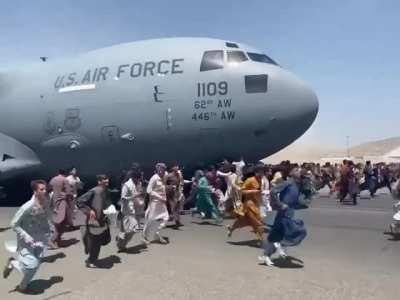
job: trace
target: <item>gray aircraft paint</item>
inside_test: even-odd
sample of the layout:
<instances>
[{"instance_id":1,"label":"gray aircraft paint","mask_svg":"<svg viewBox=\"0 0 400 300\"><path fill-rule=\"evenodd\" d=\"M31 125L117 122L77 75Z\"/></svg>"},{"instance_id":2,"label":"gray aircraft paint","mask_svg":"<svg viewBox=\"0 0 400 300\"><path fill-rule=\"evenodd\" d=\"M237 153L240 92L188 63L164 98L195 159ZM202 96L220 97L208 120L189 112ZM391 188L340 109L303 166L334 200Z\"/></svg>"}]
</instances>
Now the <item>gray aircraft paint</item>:
<instances>
[{"instance_id":1,"label":"gray aircraft paint","mask_svg":"<svg viewBox=\"0 0 400 300\"><path fill-rule=\"evenodd\" d=\"M26 173L35 168L47 175L59 168L67 168L74 165L85 175L99 172L116 173L134 161L150 165L160 160L168 162L175 161L192 165L199 161L211 161L225 156L238 159L242 154L247 160L257 160L274 153L291 143L305 132L312 125L318 110L318 101L314 92L304 83L288 71L276 65L256 62L249 60L235 64L228 64L225 52L223 69L199 72L203 53L210 50L236 50L259 53L263 52L242 44L236 49L227 47L224 40L200 38L169 38L123 44L90 52L73 58L43 62L27 66L19 70L0 73L0 180ZM266 93L246 93L244 81L246 75L268 75L268 87ZM80 91L60 92L72 88L88 88Z\"/></svg>"}]
</instances>

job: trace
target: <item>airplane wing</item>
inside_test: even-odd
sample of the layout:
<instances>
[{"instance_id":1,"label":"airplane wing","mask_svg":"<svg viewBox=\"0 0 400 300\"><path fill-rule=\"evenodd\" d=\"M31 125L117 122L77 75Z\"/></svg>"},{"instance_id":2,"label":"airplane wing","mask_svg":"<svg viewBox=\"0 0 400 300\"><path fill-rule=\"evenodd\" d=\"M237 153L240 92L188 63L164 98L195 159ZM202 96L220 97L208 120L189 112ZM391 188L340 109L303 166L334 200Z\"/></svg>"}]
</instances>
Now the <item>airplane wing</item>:
<instances>
[{"instance_id":1,"label":"airplane wing","mask_svg":"<svg viewBox=\"0 0 400 300\"><path fill-rule=\"evenodd\" d=\"M13 177L33 171L40 167L41 163L39 159L35 153L28 147L22 143L11 137L4 134L0 133L0 180L9 179Z\"/></svg>"}]
</instances>

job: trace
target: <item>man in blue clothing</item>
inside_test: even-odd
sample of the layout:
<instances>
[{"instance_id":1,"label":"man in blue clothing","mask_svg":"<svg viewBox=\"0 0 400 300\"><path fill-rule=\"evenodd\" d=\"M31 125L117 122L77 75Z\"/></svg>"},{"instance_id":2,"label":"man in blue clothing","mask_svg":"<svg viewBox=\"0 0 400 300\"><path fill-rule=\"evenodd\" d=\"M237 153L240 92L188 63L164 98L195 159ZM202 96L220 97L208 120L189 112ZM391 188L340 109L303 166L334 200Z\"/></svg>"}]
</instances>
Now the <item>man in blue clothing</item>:
<instances>
[{"instance_id":1,"label":"man in blue clothing","mask_svg":"<svg viewBox=\"0 0 400 300\"><path fill-rule=\"evenodd\" d=\"M306 237L307 233L303 221L294 218L295 209L299 206L299 197L300 193L298 188L301 178L299 168L294 168L290 173L288 178L274 186L271 191L271 206L278 211L275 218L274 223L266 241L265 242L264 255L257 258L268 266L273 266L274 264L271 259L271 256L277 251L282 258L287 256L283 248L285 246L297 246Z\"/></svg>"}]
</instances>

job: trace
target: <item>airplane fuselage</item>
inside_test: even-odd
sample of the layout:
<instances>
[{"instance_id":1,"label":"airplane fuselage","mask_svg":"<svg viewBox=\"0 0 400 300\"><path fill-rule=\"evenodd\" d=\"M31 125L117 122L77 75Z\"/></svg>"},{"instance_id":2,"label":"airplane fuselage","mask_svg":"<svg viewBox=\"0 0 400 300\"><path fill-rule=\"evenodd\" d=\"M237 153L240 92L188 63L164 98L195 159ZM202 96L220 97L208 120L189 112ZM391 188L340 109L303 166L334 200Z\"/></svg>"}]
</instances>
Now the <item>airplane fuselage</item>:
<instances>
[{"instance_id":1,"label":"airplane fuselage","mask_svg":"<svg viewBox=\"0 0 400 300\"><path fill-rule=\"evenodd\" d=\"M124 44L98 50L74 58L44 62L18 70L0 74L0 134L16 141L14 148L25 146L33 151L28 156L39 161L34 167L49 175L59 168L77 167L82 174L107 173L118 173L135 160L149 166L159 161L171 162L177 161L185 165L193 165L199 162L214 161L223 157L238 159L241 155L247 160L258 160L276 152L294 141L308 129L316 117L318 106L317 97L308 87L289 72L275 64L251 61L249 54L262 52L240 44L235 48L228 47L225 41L211 39L180 38L153 40ZM0 149L6 156L3 163L24 158L12 153L0 135ZM234 51L244 53L247 60L229 61ZM25 171L16 161L16 173ZM222 50L222 64L218 61ZM7 177L6 168L2 176ZM205 56L212 58L205 62Z\"/></svg>"}]
</instances>

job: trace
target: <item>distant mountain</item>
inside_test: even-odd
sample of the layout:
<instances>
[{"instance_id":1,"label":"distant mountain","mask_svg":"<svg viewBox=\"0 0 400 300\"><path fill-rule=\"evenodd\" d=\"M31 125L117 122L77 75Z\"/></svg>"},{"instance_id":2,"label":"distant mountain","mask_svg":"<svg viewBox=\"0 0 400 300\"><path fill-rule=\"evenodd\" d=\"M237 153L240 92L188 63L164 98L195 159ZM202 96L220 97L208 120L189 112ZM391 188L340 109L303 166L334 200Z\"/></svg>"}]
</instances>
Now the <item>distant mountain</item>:
<instances>
[{"instance_id":1,"label":"distant mountain","mask_svg":"<svg viewBox=\"0 0 400 300\"><path fill-rule=\"evenodd\" d=\"M266 163L275 164L279 163L284 160L289 160L293 162L299 162L297 163L305 162L318 161L328 153L336 152L340 151L340 150L325 146L310 144L312 143L306 143L296 142L276 153L262 160L262 161Z\"/></svg>"},{"instance_id":2,"label":"distant mountain","mask_svg":"<svg viewBox=\"0 0 400 300\"><path fill-rule=\"evenodd\" d=\"M350 148L350 154L353 156L363 156L367 155L374 156L378 156L386 154L391 151L399 147L400 147L400 137L392 137L394 138L389 138L381 140L370 142L364 143L354 147Z\"/></svg>"},{"instance_id":3,"label":"distant mountain","mask_svg":"<svg viewBox=\"0 0 400 300\"><path fill-rule=\"evenodd\" d=\"M304 162L311 161L318 162L322 157L326 158L333 157L347 157L347 149L337 149L329 148L325 146L300 143L294 143L273 155L263 159L264 162L273 164L278 163L284 160L290 160L294 162ZM400 148L400 137L394 137L381 140L364 143L350 148L349 151L351 157L370 156L382 156L397 148Z\"/></svg>"}]
</instances>

